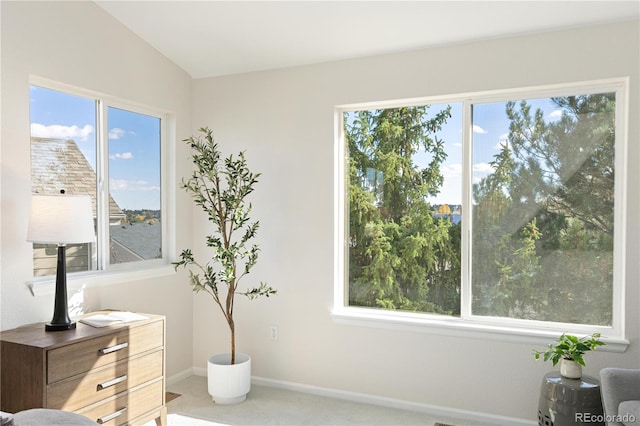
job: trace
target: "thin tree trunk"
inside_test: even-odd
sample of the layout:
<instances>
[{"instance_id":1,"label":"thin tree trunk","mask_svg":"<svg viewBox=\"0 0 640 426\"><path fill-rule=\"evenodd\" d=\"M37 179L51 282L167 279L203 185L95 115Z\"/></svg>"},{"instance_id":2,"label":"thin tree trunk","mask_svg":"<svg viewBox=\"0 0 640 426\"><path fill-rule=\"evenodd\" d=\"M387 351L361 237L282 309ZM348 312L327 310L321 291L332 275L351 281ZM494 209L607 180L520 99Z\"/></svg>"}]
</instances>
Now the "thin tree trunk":
<instances>
[{"instance_id":1,"label":"thin tree trunk","mask_svg":"<svg viewBox=\"0 0 640 426\"><path fill-rule=\"evenodd\" d=\"M229 323L231 334L231 365L235 364L235 326L232 318L231 320L230 318Z\"/></svg>"}]
</instances>

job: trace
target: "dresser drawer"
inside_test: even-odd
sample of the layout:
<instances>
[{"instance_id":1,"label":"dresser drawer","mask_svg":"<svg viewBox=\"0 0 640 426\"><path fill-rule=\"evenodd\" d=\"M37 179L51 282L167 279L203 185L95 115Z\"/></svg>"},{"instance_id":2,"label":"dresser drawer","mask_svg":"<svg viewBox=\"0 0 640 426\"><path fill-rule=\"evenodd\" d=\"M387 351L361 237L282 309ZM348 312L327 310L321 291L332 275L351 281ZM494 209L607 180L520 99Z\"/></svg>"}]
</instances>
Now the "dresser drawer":
<instances>
[{"instance_id":1,"label":"dresser drawer","mask_svg":"<svg viewBox=\"0 0 640 426\"><path fill-rule=\"evenodd\" d=\"M84 374L48 385L47 390L47 408L62 409L68 411L73 411L117 394L163 376L163 350L159 350L147 354L136 356L96 369Z\"/></svg>"},{"instance_id":2,"label":"dresser drawer","mask_svg":"<svg viewBox=\"0 0 640 426\"><path fill-rule=\"evenodd\" d=\"M121 330L115 334L98 337L50 350L47 355L47 383L50 384L126 358L164 345L163 339L164 337L163 320Z\"/></svg>"},{"instance_id":3,"label":"dresser drawer","mask_svg":"<svg viewBox=\"0 0 640 426\"><path fill-rule=\"evenodd\" d=\"M163 405L163 381L159 380L146 386L121 394L102 403L91 406L77 412L98 423L110 426L116 426L129 423L134 424L135 419L152 411L161 409Z\"/></svg>"}]
</instances>

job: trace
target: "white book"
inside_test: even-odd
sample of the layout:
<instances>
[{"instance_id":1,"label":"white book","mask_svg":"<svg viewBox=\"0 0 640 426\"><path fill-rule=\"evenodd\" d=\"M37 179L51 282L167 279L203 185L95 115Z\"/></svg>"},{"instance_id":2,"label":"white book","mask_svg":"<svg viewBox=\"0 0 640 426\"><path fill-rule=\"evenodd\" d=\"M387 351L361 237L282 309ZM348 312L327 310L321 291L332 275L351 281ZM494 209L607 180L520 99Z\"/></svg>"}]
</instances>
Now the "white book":
<instances>
[{"instance_id":1,"label":"white book","mask_svg":"<svg viewBox=\"0 0 640 426\"><path fill-rule=\"evenodd\" d=\"M114 311L104 314L97 314L87 317L79 319L79 322L95 327L103 327L116 324L120 324L149 319L146 316L131 312L123 311Z\"/></svg>"}]
</instances>

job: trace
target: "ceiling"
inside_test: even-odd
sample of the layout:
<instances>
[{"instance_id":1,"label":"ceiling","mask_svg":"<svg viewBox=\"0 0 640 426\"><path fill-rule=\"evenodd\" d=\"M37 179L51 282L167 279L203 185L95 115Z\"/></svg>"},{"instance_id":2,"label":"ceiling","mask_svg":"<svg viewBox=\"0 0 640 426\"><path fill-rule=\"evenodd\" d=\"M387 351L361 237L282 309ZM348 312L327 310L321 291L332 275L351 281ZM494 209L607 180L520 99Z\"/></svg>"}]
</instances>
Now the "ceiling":
<instances>
[{"instance_id":1,"label":"ceiling","mask_svg":"<svg viewBox=\"0 0 640 426\"><path fill-rule=\"evenodd\" d=\"M208 77L309 64L438 46L475 40L496 38L640 18L640 2L636 1L331 1L107 1L95 2L139 36L195 78Z\"/></svg>"}]
</instances>

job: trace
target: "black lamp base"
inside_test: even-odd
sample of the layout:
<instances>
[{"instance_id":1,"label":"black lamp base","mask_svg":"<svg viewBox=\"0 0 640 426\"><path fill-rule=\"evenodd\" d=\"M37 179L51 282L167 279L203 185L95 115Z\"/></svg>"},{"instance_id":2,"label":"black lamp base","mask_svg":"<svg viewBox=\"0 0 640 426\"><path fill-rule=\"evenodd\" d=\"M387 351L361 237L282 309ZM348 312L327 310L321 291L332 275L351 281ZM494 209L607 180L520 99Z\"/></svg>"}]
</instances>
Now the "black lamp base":
<instances>
[{"instance_id":1,"label":"black lamp base","mask_svg":"<svg viewBox=\"0 0 640 426\"><path fill-rule=\"evenodd\" d=\"M46 323L45 326L45 331L60 331L76 329L76 325L75 321L67 324L58 324Z\"/></svg>"},{"instance_id":2,"label":"black lamp base","mask_svg":"<svg viewBox=\"0 0 640 426\"><path fill-rule=\"evenodd\" d=\"M69 318L67 303L66 267L66 254L64 244L59 244L57 250L57 262L56 283L54 305L54 312L52 320L48 323L45 324L45 331L61 331L75 329L77 324Z\"/></svg>"}]
</instances>

